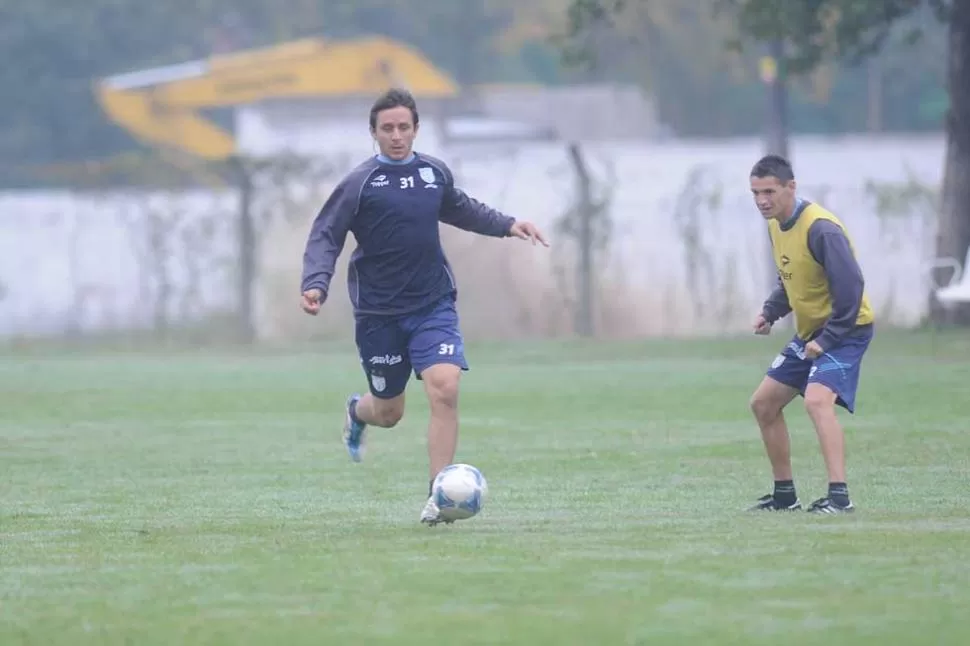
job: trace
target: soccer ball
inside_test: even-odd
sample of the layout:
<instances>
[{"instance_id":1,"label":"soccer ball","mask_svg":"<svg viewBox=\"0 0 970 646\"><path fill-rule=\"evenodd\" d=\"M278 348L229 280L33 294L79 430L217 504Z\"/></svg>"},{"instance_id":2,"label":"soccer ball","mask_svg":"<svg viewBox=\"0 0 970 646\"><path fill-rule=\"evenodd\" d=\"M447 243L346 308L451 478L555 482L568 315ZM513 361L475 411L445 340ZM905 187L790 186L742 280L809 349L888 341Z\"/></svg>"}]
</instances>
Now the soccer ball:
<instances>
[{"instance_id":1,"label":"soccer ball","mask_svg":"<svg viewBox=\"0 0 970 646\"><path fill-rule=\"evenodd\" d=\"M473 517L483 508L488 491L487 483L481 472L474 466L459 463L447 466L436 476L432 488L432 496L440 511L440 518L450 521L466 519Z\"/></svg>"}]
</instances>

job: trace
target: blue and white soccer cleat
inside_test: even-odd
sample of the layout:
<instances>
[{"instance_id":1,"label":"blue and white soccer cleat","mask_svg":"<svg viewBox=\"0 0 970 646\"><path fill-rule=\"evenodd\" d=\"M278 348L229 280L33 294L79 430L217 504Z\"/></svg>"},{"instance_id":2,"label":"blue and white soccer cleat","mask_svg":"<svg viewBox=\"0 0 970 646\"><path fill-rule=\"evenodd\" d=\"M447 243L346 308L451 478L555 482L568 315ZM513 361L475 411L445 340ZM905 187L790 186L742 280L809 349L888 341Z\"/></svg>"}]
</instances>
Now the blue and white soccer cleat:
<instances>
[{"instance_id":1,"label":"blue and white soccer cleat","mask_svg":"<svg viewBox=\"0 0 970 646\"><path fill-rule=\"evenodd\" d=\"M343 430L343 441L351 458L355 462L361 462L365 451L365 445L364 441L367 424L353 419L350 412L351 404L355 405L360 399L360 394L353 394L347 401L346 407L345 422Z\"/></svg>"}]
</instances>

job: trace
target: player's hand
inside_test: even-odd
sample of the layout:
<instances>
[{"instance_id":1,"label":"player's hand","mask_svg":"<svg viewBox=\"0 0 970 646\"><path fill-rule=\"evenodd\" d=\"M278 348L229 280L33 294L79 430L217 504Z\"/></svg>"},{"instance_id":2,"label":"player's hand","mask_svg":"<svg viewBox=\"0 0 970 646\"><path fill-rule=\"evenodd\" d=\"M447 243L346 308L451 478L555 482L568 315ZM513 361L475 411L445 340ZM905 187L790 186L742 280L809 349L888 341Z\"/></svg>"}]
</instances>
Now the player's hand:
<instances>
[{"instance_id":1,"label":"player's hand","mask_svg":"<svg viewBox=\"0 0 970 646\"><path fill-rule=\"evenodd\" d=\"M822 355L824 351L820 344L814 340L807 343L804 351L807 358L811 359L815 359Z\"/></svg>"},{"instance_id":2,"label":"player's hand","mask_svg":"<svg viewBox=\"0 0 970 646\"><path fill-rule=\"evenodd\" d=\"M318 288L314 288L303 292L301 305L304 312L314 316L318 314L324 299L322 290Z\"/></svg>"},{"instance_id":3,"label":"player's hand","mask_svg":"<svg viewBox=\"0 0 970 646\"><path fill-rule=\"evenodd\" d=\"M530 222L522 221L516 221L509 230L509 235L515 237L528 241L532 241L533 245L540 243L544 246L548 247L549 245L542 233L535 225Z\"/></svg>"},{"instance_id":4,"label":"player's hand","mask_svg":"<svg viewBox=\"0 0 970 646\"><path fill-rule=\"evenodd\" d=\"M756 318L753 324L753 330L755 335L769 335L772 327L770 323L767 322L763 314L759 314Z\"/></svg>"}]
</instances>

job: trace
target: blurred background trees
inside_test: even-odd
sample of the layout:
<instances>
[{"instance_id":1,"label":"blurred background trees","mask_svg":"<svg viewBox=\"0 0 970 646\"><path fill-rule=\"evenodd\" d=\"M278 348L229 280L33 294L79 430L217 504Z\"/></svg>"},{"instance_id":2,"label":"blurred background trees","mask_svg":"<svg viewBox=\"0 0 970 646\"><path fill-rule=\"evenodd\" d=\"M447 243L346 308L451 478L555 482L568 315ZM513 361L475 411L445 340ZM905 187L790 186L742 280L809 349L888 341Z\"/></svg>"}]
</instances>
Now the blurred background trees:
<instances>
[{"instance_id":1,"label":"blurred background trees","mask_svg":"<svg viewBox=\"0 0 970 646\"><path fill-rule=\"evenodd\" d=\"M679 136L731 136L757 133L764 100L756 64L758 49L731 54L723 46L735 35L731 15L715 15L706 3L650 0L650 12L627 8L621 37L601 41L595 70L570 69L560 65L560 49L568 29L566 0L281 0L207 0L149 3L132 0L91 0L83 3L1 0L0 5L0 81L15 99L0 103L0 159L7 160L2 175L8 186L36 182L43 177L34 171L58 163L102 158L138 147L123 132L109 124L92 98L91 83L98 77L311 35L342 38L377 32L415 46L464 85L511 82L555 84L588 79L636 81L649 89L662 120ZM926 11L915 11L901 20L880 52L866 61L827 61L793 84L790 107L792 130L819 133L939 130L946 107L945 74L946 27ZM906 47L907 33L916 25L924 32L919 47Z\"/></svg>"}]
</instances>

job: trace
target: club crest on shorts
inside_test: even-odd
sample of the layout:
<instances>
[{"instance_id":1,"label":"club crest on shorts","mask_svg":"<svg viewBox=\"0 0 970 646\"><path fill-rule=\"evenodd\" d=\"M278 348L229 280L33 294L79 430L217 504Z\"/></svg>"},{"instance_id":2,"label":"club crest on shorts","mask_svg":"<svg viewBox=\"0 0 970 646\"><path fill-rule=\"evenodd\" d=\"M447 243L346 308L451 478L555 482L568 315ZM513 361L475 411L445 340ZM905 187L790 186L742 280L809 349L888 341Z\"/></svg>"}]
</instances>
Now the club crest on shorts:
<instances>
[{"instance_id":1,"label":"club crest on shorts","mask_svg":"<svg viewBox=\"0 0 970 646\"><path fill-rule=\"evenodd\" d=\"M771 369L776 369L783 365L786 357L782 354L778 354L774 359L771 364Z\"/></svg>"},{"instance_id":2,"label":"club crest on shorts","mask_svg":"<svg viewBox=\"0 0 970 646\"><path fill-rule=\"evenodd\" d=\"M386 387L386 379L382 375L372 374L371 377L371 383L375 391L379 392L383 392Z\"/></svg>"}]
</instances>

